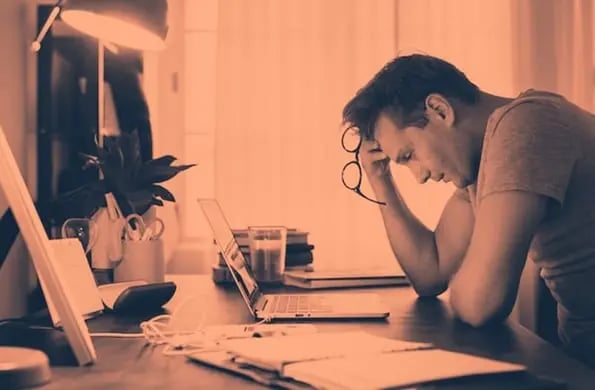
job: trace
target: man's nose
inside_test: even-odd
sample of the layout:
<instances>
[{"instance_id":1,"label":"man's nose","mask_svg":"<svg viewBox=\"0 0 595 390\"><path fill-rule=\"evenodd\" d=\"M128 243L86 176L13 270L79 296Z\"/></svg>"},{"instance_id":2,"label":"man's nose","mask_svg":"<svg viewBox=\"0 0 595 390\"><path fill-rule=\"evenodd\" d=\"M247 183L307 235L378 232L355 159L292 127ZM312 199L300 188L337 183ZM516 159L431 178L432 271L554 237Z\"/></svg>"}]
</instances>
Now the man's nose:
<instances>
[{"instance_id":1,"label":"man's nose","mask_svg":"<svg viewBox=\"0 0 595 390\"><path fill-rule=\"evenodd\" d=\"M424 170L418 177L418 181L421 185L422 184L426 183L431 176L430 172L426 170Z\"/></svg>"},{"instance_id":2,"label":"man's nose","mask_svg":"<svg viewBox=\"0 0 595 390\"><path fill-rule=\"evenodd\" d=\"M410 168L418 182L421 184L425 183L425 182L430 178L431 174L427 169L418 164L414 164L416 165L411 165Z\"/></svg>"}]
</instances>

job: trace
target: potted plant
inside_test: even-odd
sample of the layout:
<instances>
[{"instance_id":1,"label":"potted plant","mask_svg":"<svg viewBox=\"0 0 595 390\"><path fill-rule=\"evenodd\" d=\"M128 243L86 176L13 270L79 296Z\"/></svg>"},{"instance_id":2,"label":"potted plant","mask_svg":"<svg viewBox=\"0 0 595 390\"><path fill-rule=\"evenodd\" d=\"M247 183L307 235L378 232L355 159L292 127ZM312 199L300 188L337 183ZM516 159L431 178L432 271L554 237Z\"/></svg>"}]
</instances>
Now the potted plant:
<instances>
[{"instance_id":1,"label":"potted plant","mask_svg":"<svg viewBox=\"0 0 595 390\"><path fill-rule=\"evenodd\" d=\"M166 155L146 161L142 161L138 133L134 131L116 136L110 136L104 137L103 146L97 146L97 155L79 153L84 160L83 169L87 170L91 169L96 171L97 180L91 181L75 189L62 194L53 201L50 209L52 216L56 223L60 224L65 220L72 217L89 218L101 208L106 206L106 194L112 193L124 217L134 213L142 215L152 206L162 206L164 201L175 202L175 197L170 191L160 184L172 178L181 172L190 168L196 164L180 165L172 165L177 159L171 155Z\"/></svg>"}]
</instances>

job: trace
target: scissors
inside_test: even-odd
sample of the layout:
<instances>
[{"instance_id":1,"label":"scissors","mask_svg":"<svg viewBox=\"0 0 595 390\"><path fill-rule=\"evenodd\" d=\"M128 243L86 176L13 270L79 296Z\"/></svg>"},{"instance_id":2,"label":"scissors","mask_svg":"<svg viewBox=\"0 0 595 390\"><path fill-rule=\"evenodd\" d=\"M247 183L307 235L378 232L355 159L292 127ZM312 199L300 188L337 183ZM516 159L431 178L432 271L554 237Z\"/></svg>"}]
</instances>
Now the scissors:
<instances>
[{"instance_id":1,"label":"scissors","mask_svg":"<svg viewBox=\"0 0 595 390\"><path fill-rule=\"evenodd\" d=\"M147 224L141 216L137 214L131 214L125 218L124 228L123 232L126 240L153 240L158 239L163 235L165 228L163 220L157 217Z\"/></svg>"}]
</instances>

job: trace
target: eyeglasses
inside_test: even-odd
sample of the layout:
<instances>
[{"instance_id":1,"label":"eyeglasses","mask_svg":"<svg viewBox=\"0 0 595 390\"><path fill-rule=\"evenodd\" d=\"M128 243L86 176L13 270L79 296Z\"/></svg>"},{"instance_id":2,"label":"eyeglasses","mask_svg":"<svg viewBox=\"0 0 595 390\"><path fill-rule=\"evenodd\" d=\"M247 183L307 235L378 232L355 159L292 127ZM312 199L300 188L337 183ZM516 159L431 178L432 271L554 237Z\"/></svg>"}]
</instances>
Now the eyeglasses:
<instances>
[{"instance_id":1,"label":"eyeglasses","mask_svg":"<svg viewBox=\"0 0 595 390\"><path fill-rule=\"evenodd\" d=\"M359 152L362 140L359 130L355 127L348 127L343 133L341 139L341 144L344 150L349 153L354 153L354 159L346 163L343 168L341 178L343 183L346 188L353 191L360 196L371 202L381 205L386 205L386 203L375 200L363 194L361 190L362 177L362 169L359 160Z\"/></svg>"}]
</instances>

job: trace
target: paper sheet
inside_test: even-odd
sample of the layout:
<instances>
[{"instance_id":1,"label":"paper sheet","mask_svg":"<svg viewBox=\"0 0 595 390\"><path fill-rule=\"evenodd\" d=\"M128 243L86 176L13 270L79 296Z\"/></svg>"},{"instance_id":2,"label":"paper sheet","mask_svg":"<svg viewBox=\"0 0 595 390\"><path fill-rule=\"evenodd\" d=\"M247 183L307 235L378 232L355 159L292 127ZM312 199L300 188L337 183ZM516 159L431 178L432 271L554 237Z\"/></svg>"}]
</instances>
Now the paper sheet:
<instances>
[{"instance_id":1,"label":"paper sheet","mask_svg":"<svg viewBox=\"0 0 595 390\"><path fill-rule=\"evenodd\" d=\"M296 362L354 355L409 350L423 348L430 348L429 344L412 342L390 339L373 335L362 331L350 331L348 332L328 332L298 335L229 340L221 343L222 347L231 353L256 366L265 369L281 371L286 364Z\"/></svg>"},{"instance_id":2,"label":"paper sheet","mask_svg":"<svg viewBox=\"0 0 595 390\"><path fill-rule=\"evenodd\" d=\"M284 376L308 383L316 387L322 387L332 389L375 389L413 385L433 381L473 375L522 371L526 368L520 365L437 349L427 349L411 351L370 355L363 354L342 358L291 364L284 368Z\"/></svg>"}]
</instances>

